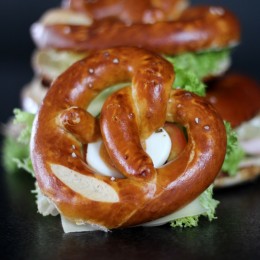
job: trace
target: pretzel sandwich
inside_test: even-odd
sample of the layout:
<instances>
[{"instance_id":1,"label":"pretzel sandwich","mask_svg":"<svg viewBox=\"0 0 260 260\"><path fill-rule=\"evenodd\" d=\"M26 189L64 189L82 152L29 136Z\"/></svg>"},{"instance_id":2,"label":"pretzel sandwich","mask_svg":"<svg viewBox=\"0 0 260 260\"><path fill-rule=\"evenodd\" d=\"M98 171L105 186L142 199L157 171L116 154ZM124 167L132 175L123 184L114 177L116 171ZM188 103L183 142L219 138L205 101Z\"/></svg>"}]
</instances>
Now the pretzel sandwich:
<instances>
[{"instance_id":1,"label":"pretzel sandwich","mask_svg":"<svg viewBox=\"0 0 260 260\"><path fill-rule=\"evenodd\" d=\"M238 44L240 37L240 28L238 20L231 12L224 8L215 6L205 6L189 7L187 0L174 0L160 1L148 0L142 1L132 0L128 1L120 0L116 1L106 0L93 1L77 0L63 1L63 7L47 11L38 22L34 23L31 29L31 35L38 49L33 56L33 68L35 72L35 79L22 91L22 103L25 111L37 112L40 98L45 95L50 84L54 80L72 64L88 55L91 50L102 49L120 46L129 46L142 47L163 54L173 64L195 73L200 80L223 74L231 64L230 48ZM188 57L181 57L187 53ZM197 62L201 66L194 66Z\"/></svg>"},{"instance_id":2,"label":"pretzel sandwich","mask_svg":"<svg viewBox=\"0 0 260 260\"><path fill-rule=\"evenodd\" d=\"M230 176L227 174L222 172L215 181L215 187L227 187L256 179L260 174L260 165L259 161L260 149L260 101L260 91L258 83L247 76L233 73L226 75L222 78L216 79L209 83L209 87L207 92L206 99L213 105L214 105L221 117L231 123L231 125L236 130L237 136L240 146L243 150L244 156L241 160L235 176Z\"/></svg>"},{"instance_id":3,"label":"pretzel sandwich","mask_svg":"<svg viewBox=\"0 0 260 260\"><path fill-rule=\"evenodd\" d=\"M110 229L135 225L159 218L179 209L196 198L213 182L221 167L225 156L226 136L223 122L212 106L202 98L185 91L171 89L174 78L172 65L158 56L142 49L134 48L116 48L97 52L76 63L56 80L45 97L34 124L31 142L31 155L36 177L40 188L47 197L54 202L60 213L67 218L76 222L93 224ZM163 126L165 122L177 122L186 127L188 135L188 142L181 154L175 159L158 168L154 168L150 159L142 149L142 141L154 131ZM94 171L85 161L85 146L97 139L100 132L95 130L98 124L108 153L115 166L120 169L125 178L111 178ZM114 93L108 98L101 111L100 122L85 111L91 100L102 90L118 82L131 82L131 87L126 87Z\"/></svg>"},{"instance_id":4,"label":"pretzel sandwich","mask_svg":"<svg viewBox=\"0 0 260 260\"><path fill-rule=\"evenodd\" d=\"M46 22L39 22L34 24L31 31L33 40L40 49L52 48L59 50L88 51L114 47L123 46L134 46L141 47L163 54L174 55L182 53L224 48L230 47L238 43L240 36L240 32L239 23L234 15L226 9L219 7L199 6L197 7L190 7L183 11L177 20L169 21L162 21L151 23L139 23L127 24L120 20L111 17L91 22L88 25L51 22L45 17Z\"/></svg>"}]
</instances>

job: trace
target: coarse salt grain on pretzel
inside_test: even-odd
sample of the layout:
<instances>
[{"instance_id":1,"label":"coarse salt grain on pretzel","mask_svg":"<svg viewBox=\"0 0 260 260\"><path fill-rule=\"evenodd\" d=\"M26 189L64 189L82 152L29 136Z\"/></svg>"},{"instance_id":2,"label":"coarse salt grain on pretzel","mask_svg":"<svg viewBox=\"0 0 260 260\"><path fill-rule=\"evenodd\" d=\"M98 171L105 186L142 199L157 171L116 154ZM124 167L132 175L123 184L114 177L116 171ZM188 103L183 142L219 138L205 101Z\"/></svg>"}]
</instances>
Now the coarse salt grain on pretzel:
<instances>
[{"instance_id":1,"label":"coarse salt grain on pretzel","mask_svg":"<svg viewBox=\"0 0 260 260\"><path fill-rule=\"evenodd\" d=\"M56 206L58 210L65 218L78 223L89 223L104 229L111 229L136 225L162 217L181 208L199 196L214 180L221 167L225 156L226 138L225 129L222 121L213 107L202 98L185 91L171 89L174 76L172 65L158 56L142 49L134 48L116 48L97 52L76 63L56 80L47 94L40 109L35 122L31 142L31 155L36 177L41 190ZM173 160L155 169L151 160L142 148L143 140L164 125L166 121L171 123L177 122L186 128L188 139L187 144L182 152ZM105 176L94 170L86 163L85 154L88 145L99 137L99 131L95 130L99 121L101 133L107 152L114 166L120 170L125 178L113 178ZM103 89L120 82L131 82L131 86L127 86L113 93L106 101L102 109L100 119L92 117L86 110L92 99L98 95Z\"/></svg>"}]
</instances>

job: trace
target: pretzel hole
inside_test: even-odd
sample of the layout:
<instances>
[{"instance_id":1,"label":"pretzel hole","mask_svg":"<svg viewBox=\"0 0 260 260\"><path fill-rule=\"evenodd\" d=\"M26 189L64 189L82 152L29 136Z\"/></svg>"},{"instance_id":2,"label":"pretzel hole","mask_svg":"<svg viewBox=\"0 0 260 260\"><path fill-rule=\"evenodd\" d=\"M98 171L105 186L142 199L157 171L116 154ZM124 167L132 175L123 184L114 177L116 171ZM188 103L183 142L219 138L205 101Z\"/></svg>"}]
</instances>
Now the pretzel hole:
<instances>
[{"instance_id":1,"label":"pretzel hole","mask_svg":"<svg viewBox=\"0 0 260 260\"><path fill-rule=\"evenodd\" d=\"M130 83L121 83L107 88L102 91L92 100L87 108L87 110L92 116L97 117L100 113L102 107L105 101L111 94L124 87L128 85L130 85Z\"/></svg>"},{"instance_id":2,"label":"pretzel hole","mask_svg":"<svg viewBox=\"0 0 260 260\"><path fill-rule=\"evenodd\" d=\"M187 143L185 135L182 128L176 124L167 122L164 126L156 131L147 139L143 143L143 148L148 154L151 158L154 164L154 168L158 168L171 161L176 159L184 149ZM102 140L98 140L97 142L89 144L86 153L86 161L90 167L97 171L100 175L110 176L112 181L118 178L126 178L115 167L107 152ZM129 158L126 156L126 160Z\"/></svg>"},{"instance_id":3,"label":"pretzel hole","mask_svg":"<svg viewBox=\"0 0 260 260\"><path fill-rule=\"evenodd\" d=\"M143 149L150 158L154 168L159 168L167 162L173 160L184 148L186 144L186 140L184 135L180 128L172 124L167 123L168 132L161 128L150 135L150 137L145 140L140 140L141 144L140 149ZM124 175L120 173L121 167L119 171L115 166L112 159L108 154L101 140L88 144L86 159L87 164L99 173L103 175L110 176L113 178L124 178ZM125 111L120 108L113 109L112 107L117 107L120 103L124 104L123 97L120 90L120 92L116 92L113 97L113 99L119 100L114 103L109 101L105 106L111 106L112 110L109 109L105 116L111 117L112 116L114 128L118 127L117 124L121 124L120 121L125 119L121 118L121 113L125 114L129 114L134 118L134 114L127 110ZM99 114L107 97L119 89L123 88L125 84L120 84L102 93L93 103L96 109L95 114ZM146 178L146 175L150 174L148 167L141 163L135 174L136 177ZM128 147L120 156L121 160L125 161L126 165L129 157L134 156L127 153ZM115 111L119 111L118 115ZM142 160L141 156L138 160ZM126 92L123 89L122 93ZM131 140L129 144L131 147ZM116 118L119 116L120 119Z\"/></svg>"},{"instance_id":4,"label":"pretzel hole","mask_svg":"<svg viewBox=\"0 0 260 260\"><path fill-rule=\"evenodd\" d=\"M83 154L88 165L102 175L110 176L112 181L113 179L126 177L115 168L113 163L105 149L104 145L100 139L97 141L100 136L99 122L92 116L82 108L76 107L72 107L68 109L60 116L63 126L77 138L83 145L89 143L85 147ZM183 131L176 124L166 123L163 130L161 127L142 143L143 148L148 154L152 160L155 168L159 168L166 163L177 158L177 157L184 148L186 144L186 140ZM123 83L110 87L97 96L90 106L90 111L92 108L92 113L98 115L107 97L116 91L124 87L128 83ZM146 174L140 169L140 177ZM126 155L124 159L127 160L130 155ZM87 127L88 131L85 131Z\"/></svg>"}]
</instances>

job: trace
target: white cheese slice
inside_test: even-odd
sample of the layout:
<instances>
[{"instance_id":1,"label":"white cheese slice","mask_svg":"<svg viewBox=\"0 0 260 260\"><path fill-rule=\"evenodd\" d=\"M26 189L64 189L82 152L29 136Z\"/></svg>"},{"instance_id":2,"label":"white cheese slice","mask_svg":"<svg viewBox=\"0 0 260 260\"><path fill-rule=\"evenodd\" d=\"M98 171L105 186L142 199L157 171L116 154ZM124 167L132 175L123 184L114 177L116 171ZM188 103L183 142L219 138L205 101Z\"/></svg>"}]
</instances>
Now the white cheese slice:
<instances>
[{"instance_id":1,"label":"white cheese slice","mask_svg":"<svg viewBox=\"0 0 260 260\"><path fill-rule=\"evenodd\" d=\"M62 215L61 216L61 221L63 229L65 233L76 232L96 231L103 231L107 232L109 230L105 228L106 227L96 225L92 225L87 223L77 224L76 223L69 220Z\"/></svg>"},{"instance_id":2,"label":"white cheese slice","mask_svg":"<svg viewBox=\"0 0 260 260\"><path fill-rule=\"evenodd\" d=\"M236 129L236 133L237 131L239 141L244 141L253 139L258 138L260 138L260 115L257 115L252 119L242 124L237 128Z\"/></svg>"},{"instance_id":3,"label":"white cheese slice","mask_svg":"<svg viewBox=\"0 0 260 260\"><path fill-rule=\"evenodd\" d=\"M169 156L172 147L171 140L167 132L162 128L160 128L159 131L155 132L145 141L146 147L146 152L151 158L153 162L155 168L157 168L163 165L167 160Z\"/></svg>"},{"instance_id":4,"label":"white cheese slice","mask_svg":"<svg viewBox=\"0 0 260 260\"><path fill-rule=\"evenodd\" d=\"M246 154L251 155L260 155L260 137L256 138L253 138L249 140L241 141L240 140L240 144L243 149L246 153ZM259 127L259 131L260 133L260 129Z\"/></svg>"},{"instance_id":5,"label":"white cheese slice","mask_svg":"<svg viewBox=\"0 0 260 260\"><path fill-rule=\"evenodd\" d=\"M117 178L124 178L124 176L116 169L108 166L102 159L100 155L100 148L102 144L102 140L99 140L99 141L91 143L88 144L88 147L86 156L86 160L89 165L99 173L106 176L109 176Z\"/></svg>"},{"instance_id":6,"label":"white cheese slice","mask_svg":"<svg viewBox=\"0 0 260 260\"><path fill-rule=\"evenodd\" d=\"M207 210L203 207L202 206L198 198L197 198L184 207L177 211L173 213L158 219L142 224L141 226L156 226L163 225L171 221L185 217L188 217L200 215L207 212Z\"/></svg>"},{"instance_id":7,"label":"white cheese slice","mask_svg":"<svg viewBox=\"0 0 260 260\"><path fill-rule=\"evenodd\" d=\"M236 129L238 140L245 153L249 155L260 155L260 116L259 114L247 122L245 122L238 127Z\"/></svg>"},{"instance_id":8,"label":"white cheese slice","mask_svg":"<svg viewBox=\"0 0 260 260\"><path fill-rule=\"evenodd\" d=\"M171 140L167 132L162 128L158 130L160 131L155 132L145 141L146 145L146 152L151 158L155 167L157 168L163 165L167 160L169 156L171 149ZM122 174L114 168L108 166L102 159L99 152L102 141L100 140L96 142L90 143L89 142L86 156L86 160L89 165L99 173L103 175L118 178L125 178Z\"/></svg>"},{"instance_id":9,"label":"white cheese slice","mask_svg":"<svg viewBox=\"0 0 260 260\"><path fill-rule=\"evenodd\" d=\"M247 157L242 160L239 165L240 168L254 166L260 166L260 156L256 157Z\"/></svg>"},{"instance_id":10,"label":"white cheese slice","mask_svg":"<svg viewBox=\"0 0 260 260\"><path fill-rule=\"evenodd\" d=\"M148 227L157 226L163 225L169 222L183 217L196 216L201 214L206 213L207 210L203 207L201 205L198 198L183 208L173 213L153 221L148 222L140 225L140 226L144 226ZM93 225L86 223L77 223L70 221L63 216L61 215L62 226L65 233L74 232L98 231L109 231L105 228L97 225Z\"/></svg>"},{"instance_id":11,"label":"white cheese slice","mask_svg":"<svg viewBox=\"0 0 260 260\"><path fill-rule=\"evenodd\" d=\"M87 26L92 24L92 18L84 14L70 10L65 9L55 8L56 9L51 9L48 11L41 17L40 22L45 25L65 24L74 25L83 25Z\"/></svg>"}]
</instances>

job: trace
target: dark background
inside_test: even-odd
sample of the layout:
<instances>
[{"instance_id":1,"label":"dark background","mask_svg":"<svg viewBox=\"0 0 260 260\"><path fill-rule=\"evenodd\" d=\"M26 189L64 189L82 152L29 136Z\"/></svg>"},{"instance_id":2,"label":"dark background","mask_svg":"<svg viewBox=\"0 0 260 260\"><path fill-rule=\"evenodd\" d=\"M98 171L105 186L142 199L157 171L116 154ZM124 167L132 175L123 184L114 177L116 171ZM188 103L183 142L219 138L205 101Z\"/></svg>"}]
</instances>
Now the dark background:
<instances>
[{"instance_id":1,"label":"dark background","mask_svg":"<svg viewBox=\"0 0 260 260\"><path fill-rule=\"evenodd\" d=\"M82 257L96 259L137 259L141 258L162 259L200 259L205 258L220 259L260 259L260 184L259 180L255 183L216 192L216 197L222 201L218 211L218 219L210 224L203 220L198 228L186 230L178 229L173 231L169 227L147 228L139 228L115 231L107 234L98 232L82 234L74 234L66 235L62 233L58 218L44 218L36 213L36 207L30 191L33 187L33 182L29 175L22 173L12 176L8 175L1 171L0 180L0 255L5 259L81 259ZM13 108L19 106L19 93L23 85L31 80L33 74L30 65L30 59L34 46L30 38L29 29L31 24L38 19L45 10L59 5L60 1L54 0L0 0L0 122L6 122L7 118L11 116ZM259 52L260 40L260 1L256 0L245 1L229 0L195 1L191 3L209 3L215 5L222 5L234 11L240 19L242 28L242 43L234 50L232 70L243 72L260 80L259 65L260 56Z\"/></svg>"}]
</instances>

